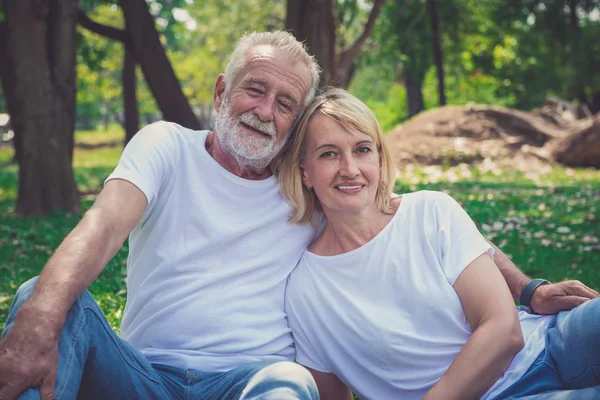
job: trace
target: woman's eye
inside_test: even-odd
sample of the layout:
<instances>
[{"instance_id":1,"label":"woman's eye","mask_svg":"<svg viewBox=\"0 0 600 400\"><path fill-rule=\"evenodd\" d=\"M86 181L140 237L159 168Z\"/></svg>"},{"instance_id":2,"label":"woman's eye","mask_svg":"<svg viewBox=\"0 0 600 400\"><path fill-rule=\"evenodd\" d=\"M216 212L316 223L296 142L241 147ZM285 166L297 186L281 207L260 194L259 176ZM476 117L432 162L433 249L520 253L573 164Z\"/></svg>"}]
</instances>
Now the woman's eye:
<instances>
[{"instance_id":1,"label":"woman's eye","mask_svg":"<svg viewBox=\"0 0 600 400\"><path fill-rule=\"evenodd\" d=\"M320 155L320 158L329 158L334 156L334 153L330 151L326 152L325 152Z\"/></svg>"},{"instance_id":2,"label":"woman's eye","mask_svg":"<svg viewBox=\"0 0 600 400\"><path fill-rule=\"evenodd\" d=\"M356 150L360 153L367 153L371 152L371 148L369 147L361 147Z\"/></svg>"}]
</instances>

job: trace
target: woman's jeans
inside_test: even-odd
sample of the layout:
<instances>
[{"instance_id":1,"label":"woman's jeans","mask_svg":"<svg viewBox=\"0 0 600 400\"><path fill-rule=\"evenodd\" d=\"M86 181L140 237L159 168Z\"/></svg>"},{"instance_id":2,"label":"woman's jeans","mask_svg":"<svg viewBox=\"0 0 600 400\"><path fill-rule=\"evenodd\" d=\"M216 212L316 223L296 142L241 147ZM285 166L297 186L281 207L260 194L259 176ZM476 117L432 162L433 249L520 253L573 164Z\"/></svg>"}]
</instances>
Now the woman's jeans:
<instances>
[{"instance_id":1,"label":"woman's jeans","mask_svg":"<svg viewBox=\"0 0 600 400\"><path fill-rule=\"evenodd\" d=\"M75 303L68 314L59 343L59 358L55 394L57 400L70 399L107 399L111 400L130 399L184 399L213 400L236 399L242 400L269 399L319 399L316 386L309 372L293 362L257 362L240 366L228 372L204 372L193 370L186 370L169 366L149 363L142 353L117 335L110 327L99 307L87 290ZM32 294L37 277L20 286L12 305L3 336L9 331L20 307ZM24 392L19 399L39 399L39 389L31 388Z\"/></svg>"},{"instance_id":2,"label":"woman's jeans","mask_svg":"<svg viewBox=\"0 0 600 400\"><path fill-rule=\"evenodd\" d=\"M498 399L557 400L577 400L600 399L600 298L589 301L578 307L568 312L560 312L548 328L545 340L545 349L526 373L526 374L499 396Z\"/></svg>"}]
</instances>

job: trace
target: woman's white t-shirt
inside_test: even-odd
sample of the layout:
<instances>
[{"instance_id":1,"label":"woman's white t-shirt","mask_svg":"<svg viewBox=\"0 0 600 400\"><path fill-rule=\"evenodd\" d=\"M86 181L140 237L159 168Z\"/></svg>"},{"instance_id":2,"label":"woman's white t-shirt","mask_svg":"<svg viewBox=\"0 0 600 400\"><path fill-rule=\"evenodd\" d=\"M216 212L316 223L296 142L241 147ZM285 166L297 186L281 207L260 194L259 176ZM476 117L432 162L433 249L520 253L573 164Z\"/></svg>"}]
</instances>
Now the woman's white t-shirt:
<instances>
[{"instance_id":1,"label":"woman's white t-shirt","mask_svg":"<svg viewBox=\"0 0 600 400\"><path fill-rule=\"evenodd\" d=\"M403 195L401 205L389 224L370 242L350 252L334 256L322 256L306 251L289 279L286 294L286 310L296 344L298 362L315 370L333 373L363 399L420 399L440 379L471 335L471 329L453 285L460 274L474 259L486 252L493 256L492 249L479 232L471 219L455 200L442 192L422 191ZM516 356L506 372L482 398L493 398L521 377L543 350L546 326L552 317L544 317L520 312L519 316L526 341L524 349Z\"/></svg>"}]
</instances>

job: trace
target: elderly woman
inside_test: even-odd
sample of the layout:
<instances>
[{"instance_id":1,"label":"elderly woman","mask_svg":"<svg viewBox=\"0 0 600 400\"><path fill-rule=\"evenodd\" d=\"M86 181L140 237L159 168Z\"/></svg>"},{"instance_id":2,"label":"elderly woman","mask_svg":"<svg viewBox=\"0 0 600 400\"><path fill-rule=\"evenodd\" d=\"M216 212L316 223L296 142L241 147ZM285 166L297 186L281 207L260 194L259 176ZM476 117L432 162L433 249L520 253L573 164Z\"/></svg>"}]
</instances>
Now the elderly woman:
<instances>
[{"instance_id":1,"label":"elderly woman","mask_svg":"<svg viewBox=\"0 0 600 400\"><path fill-rule=\"evenodd\" d=\"M362 102L343 90L327 89L310 105L297 127L297 132L274 168L282 193L292 207L291 221L300 224L318 221L322 211L326 218L322 232L307 250L289 279L286 295L286 310L296 343L297 360L313 373L323 400L352 398L349 388L363 399L434 399L551 398L555 395L579 399L600 398L600 300L592 300L570 312L552 316L543 316L517 311L506 283L490 257L493 251L467 214L454 199L441 192L423 191L392 197L394 172L381 130L373 114Z\"/></svg>"}]
</instances>

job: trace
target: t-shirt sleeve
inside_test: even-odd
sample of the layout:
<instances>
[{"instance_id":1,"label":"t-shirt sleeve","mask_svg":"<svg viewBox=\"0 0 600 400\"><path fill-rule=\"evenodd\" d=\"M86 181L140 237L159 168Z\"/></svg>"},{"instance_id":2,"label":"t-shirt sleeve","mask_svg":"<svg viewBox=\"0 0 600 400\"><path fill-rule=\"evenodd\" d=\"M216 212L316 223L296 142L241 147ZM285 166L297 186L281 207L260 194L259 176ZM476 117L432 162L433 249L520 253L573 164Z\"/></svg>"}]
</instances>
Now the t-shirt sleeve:
<instances>
[{"instance_id":1,"label":"t-shirt sleeve","mask_svg":"<svg viewBox=\"0 0 600 400\"><path fill-rule=\"evenodd\" d=\"M489 256L493 258L494 251L492 247L481 234L473 221L463 208L450 196L440 192L437 197L436 202L436 215L438 222L437 236L440 250L440 261L442 269L449 283L453 285L458 277L467 266L478 257L487 252Z\"/></svg>"},{"instance_id":2,"label":"t-shirt sleeve","mask_svg":"<svg viewBox=\"0 0 600 400\"><path fill-rule=\"evenodd\" d=\"M290 285L290 279L287 284L285 306L287 316L294 340L296 352L296 361L300 364L318 371L328 373L330 372L324 365L310 340L310 333L309 329L313 326L315 322L311 320L310 314L301 298L302 294L297 292L294 287L296 285Z\"/></svg>"},{"instance_id":3,"label":"t-shirt sleeve","mask_svg":"<svg viewBox=\"0 0 600 400\"><path fill-rule=\"evenodd\" d=\"M175 145L174 136L175 128L167 122L158 122L142 128L130 141L125 148L115 169L104 182L114 179L121 179L129 181L141 190L147 199L147 210L152 208L162 184L166 181L173 171L175 163Z\"/></svg>"}]
</instances>

